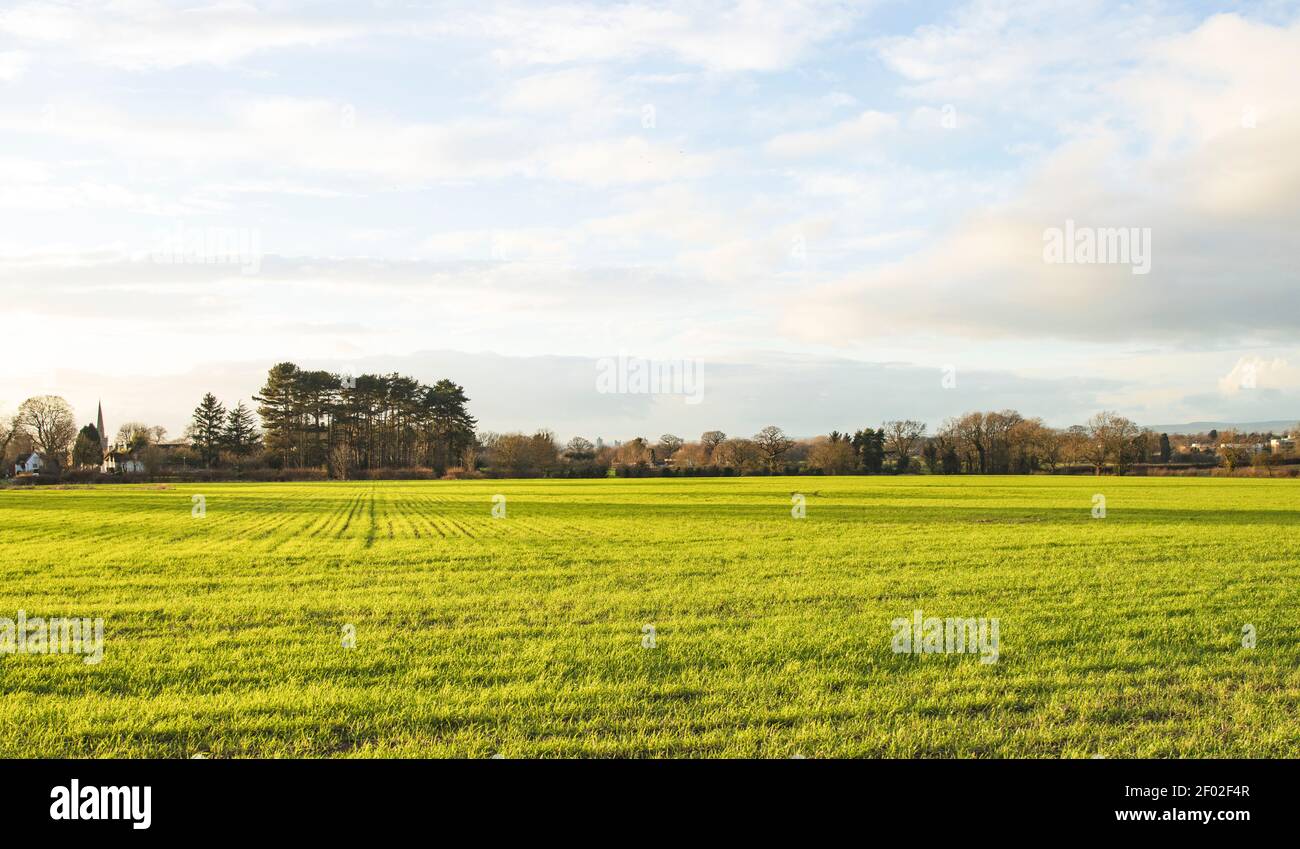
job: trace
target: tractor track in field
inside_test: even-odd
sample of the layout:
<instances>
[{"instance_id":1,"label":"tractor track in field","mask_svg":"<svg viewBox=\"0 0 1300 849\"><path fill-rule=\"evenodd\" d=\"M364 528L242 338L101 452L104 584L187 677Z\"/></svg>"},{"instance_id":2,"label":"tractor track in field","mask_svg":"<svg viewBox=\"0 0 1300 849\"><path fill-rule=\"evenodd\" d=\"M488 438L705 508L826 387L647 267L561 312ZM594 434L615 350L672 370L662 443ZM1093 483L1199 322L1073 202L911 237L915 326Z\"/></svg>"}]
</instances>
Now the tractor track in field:
<instances>
[{"instance_id":1,"label":"tractor track in field","mask_svg":"<svg viewBox=\"0 0 1300 849\"><path fill-rule=\"evenodd\" d=\"M366 493L360 493L349 506L347 510L347 514L343 519L343 523L336 534L334 534L334 539L342 539L351 526L353 520L356 516L363 508L363 503L366 497Z\"/></svg>"},{"instance_id":2,"label":"tractor track in field","mask_svg":"<svg viewBox=\"0 0 1300 849\"><path fill-rule=\"evenodd\" d=\"M432 538L436 533L436 529L432 528L424 519L415 498L409 494L398 501L397 506L399 516L410 528L415 539Z\"/></svg>"},{"instance_id":3,"label":"tractor track in field","mask_svg":"<svg viewBox=\"0 0 1300 849\"><path fill-rule=\"evenodd\" d=\"M455 502L451 499L422 496L420 500L430 508L429 515L422 512L421 517L438 533L444 538L451 538L461 536L467 536L473 538L474 534L467 532L463 526L443 509L441 509L442 505Z\"/></svg>"},{"instance_id":4,"label":"tractor track in field","mask_svg":"<svg viewBox=\"0 0 1300 849\"><path fill-rule=\"evenodd\" d=\"M425 531L431 539L436 533L438 537L446 538L447 534L425 515L425 511L421 507L421 502L425 501L424 497L417 496L407 499L408 510L406 512L407 519L413 528L419 530L416 520L425 525Z\"/></svg>"},{"instance_id":5,"label":"tractor track in field","mask_svg":"<svg viewBox=\"0 0 1300 849\"><path fill-rule=\"evenodd\" d=\"M317 538L327 533L340 522L344 520L345 514L350 515L360 497L359 495L349 499L334 511L322 517L318 527L311 531L308 538Z\"/></svg>"},{"instance_id":6,"label":"tractor track in field","mask_svg":"<svg viewBox=\"0 0 1300 849\"><path fill-rule=\"evenodd\" d=\"M368 526L364 542L363 547L367 549L373 547L376 537L378 528L376 510L376 487L372 484L368 501Z\"/></svg>"},{"instance_id":7,"label":"tractor track in field","mask_svg":"<svg viewBox=\"0 0 1300 849\"><path fill-rule=\"evenodd\" d=\"M477 539L478 535L462 522L458 520L446 517L445 521L458 530L460 535L473 539Z\"/></svg>"},{"instance_id":8,"label":"tractor track in field","mask_svg":"<svg viewBox=\"0 0 1300 849\"><path fill-rule=\"evenodd\" d=\"M283 534L266 549L266 554L273 554L287 544L305 537L309 538L314 535L309 532L317 525L330 521L330 513L322 514L311 514L307 520L296 530ZM313 504L324 504L328 502L313 502Z\"/></svg>"},{"instance_id":9,"label":"tractor track in field","mask_svg":"<svg viewBox=\"0 0 1300 849\"><path fill-rule=\"evenodd\" d=\"M284 528L294 522L294 514L288 511L279 511L270 523L262 523L257 527L258 533L250 534L245 538L251 541L260 541L281 534ZM314 517L308 520L308 524L316 521Z\"/></svg>"}]
</instances>

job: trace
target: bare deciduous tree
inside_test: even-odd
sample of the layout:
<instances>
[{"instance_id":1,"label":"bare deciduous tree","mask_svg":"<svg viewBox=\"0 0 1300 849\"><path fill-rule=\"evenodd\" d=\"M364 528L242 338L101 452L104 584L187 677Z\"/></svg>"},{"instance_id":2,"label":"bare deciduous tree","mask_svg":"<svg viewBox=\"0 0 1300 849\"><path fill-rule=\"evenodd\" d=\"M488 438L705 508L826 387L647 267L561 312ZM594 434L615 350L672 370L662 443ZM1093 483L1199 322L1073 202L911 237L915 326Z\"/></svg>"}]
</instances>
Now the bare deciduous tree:
<instances>
[{"instance_id":1,"label":"bare deciduous tree","mask_svg":"<svg viewBox=\"0 0 1300 849\"><path fill-rule=\"evenodd\" d=\"M658 443L658 456L660 460L667 461L680 449L684 442L681 438L671 434L662 434Z\"/></svg>"},{"instance_id":2,"label":"bare deciduous tree","mask_svg":"<svg viewBox=\"0 0 1300 849\"><path fill-rule=\"evenodd\" d=\"M972 412L955 419L949 419L945 424L943 433L953 440L955 448L967 472L982 474L988 472L987 445L985 431L985 418L983 413Z\"/></svg>"},{"instance_id":3,"label":"bare deciduous tree","mask_svg":"<svg viewBox=\"0 0 1300 849\"><path fill-rule=\"evenodd\" d=\"M700 438L700 442L711 459L714 452L726 439L726 434L719 430L705 431Z\"/></svg>"},{"instance_id":4,"label":"bare deciduous tree","mask_svg":"<svg viewBox=\"0 0 1300 849\"><path fill-rule=\"evenodd\" d=\"M708 465L711 460L711 453L708 448L699 442L684 444L674 455L674 465L678 467L695 467Z\"/></svg>"},{"instance_id":5,"label":"bare deciduous tree","mask_svg":"<svg viewBox=\"0 0 1300 849\"><path fill-rule=\"evenodd\" d=\"M564 456L569 459L578 461L589 460L595 457L596 450L594 444L582 436L574 436L567 444L564 450Z\"/></svg>"},{"instance_id":6,"label":"bare deciduous tree","mask_svg":"<svg viewBox=\"0 0 1300 849\"><path fill-rule=\"evenodd\" d=\"M1041 468L1049 472L1053 471L1062 463L1064 442L1059 432L1045 425L1040 418L1020 420L1011 430L1010 435L1012 450L1012 472L1031 472Z\"/></svg>"},{"instance_id":7,"label":"bare deciduous tree","mask_svg":"<svg viewBox=\"0 0 1300 849\"><path fill-rule=\"evenodd\" d=\"M6 459L9 447L15 436L19 434L21 430L16 417L14 419L6 420L0 419L0 463Z\"/></svg>"},{"instance_id":8,"label":"bare deciduous tree","mask_svg":"<svg viewBox=\"0 0 1300 849\"><path fill-rule=\"evenodd\" d=\"M78 432L72 410L62 397L46 395L27 399L19 408L14 423L29 435L36 450L46 455L57 465L63 465Z\"/></svg>"},{"instance_id":9,"label":"bare deciduous tree","mask_svg":"<svg viewBox=\"0 0 1300 849\"><path fill-rule=\"evenodd\" d=\"M775 471L782 457L794 444L778 426L767 426L758 432L753 439L770 472Z\"/></svg>"},{"instance_id":10,"label":"bare deciduous tree","mask_svg":"<svg viewBox=\"0 0 1300 849\"><path fill-rule=\"evenodd\" d=\"M349 479L352 466L352 460L353 452L350 445L339 440L330 450L328 457L328 472L333 479L345 481Z\"/></svg>"},{"instance_id":11,"label":"bare deciduous tree","mask_svg":"<svg viewBox=\"0 0 1300 849\"><path fill-rule=\"evenodd\" d=\"M809 467L821 470L824 474L833 475L853 472L857 466L857 457L850 442L839 439L829 438L820 440L809 449L808 462Z\"/></svg>"},{"instance_id":12,"label":"bare deciduous tree","mask_svg":"<svg viewBox=\"0 0 1300 849\"><path fill-rule=\"evenodd\" d=\"M728 439L716 446L712 454L712 459L714 463L720 466L732 468L740 472L753 471L762 467L762 455L756 443L751 440L734 438Z\"/></svg>"},{"instance_id":13,"label":"bare deciduous tree","mask_svg":"<svg viewBox=\"0 0 1300 849\"><path fill-rule=\"evenodd\" d=\"M114 444L122 446L128 451L140 450L154 442L153 433L154 429L142 422L134 421L124 422L120 427L115 438Z\"/></svg>"},{"instance_id":14,"label":"bare deciduous tree","mask_svg":"<svg viewBox=\"0 0 1300 849\"><path fill-rule=\"evenodd\" d=\"M1140 431L1132 421L1109 411L1102 411L1090 418L1085 427L1087 438L1081 446L1081 457L1094 467L1095 474L1100 475L1108 461L1112 459L1122 470L1127 446Z\"/></svg>"},{"instance_id":15,"label":"bare deciduous tree","mask_svg":"<svg viewBox=\"0 0 1300 849\"><path fill-rule=\"evenodd\" d=\"M926 429L926 424L912 420L897 420L884 423L883 428L885 432L885 443L887 450L894 454L897 459L897 468L900 472L905 471L909 464L913 450L923 437Z\"/></svg>"},{"instance_id":16,"label":"bare deciduous tree","mask_svg":"<svg viewBox=\"0 0 1300 849\"><path fill-rule=\"evenodd\" d=\"M644 437L637 437L621 445L614 451L614 462L619 465L627 466L650 465L654 459L654 451L649 442Z\"/></svg>"}]
</instances>

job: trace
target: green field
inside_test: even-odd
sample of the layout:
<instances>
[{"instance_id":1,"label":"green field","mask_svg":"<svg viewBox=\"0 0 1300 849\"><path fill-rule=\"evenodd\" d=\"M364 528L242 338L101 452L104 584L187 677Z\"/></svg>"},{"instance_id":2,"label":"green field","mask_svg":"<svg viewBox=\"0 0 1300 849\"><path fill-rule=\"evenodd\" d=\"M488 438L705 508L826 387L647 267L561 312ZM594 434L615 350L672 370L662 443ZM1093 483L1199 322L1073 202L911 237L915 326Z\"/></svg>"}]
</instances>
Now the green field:
<instances>
[{"instance_id":1,"label":"green field","mask_svg":"<svg viewBox=\"0 0 1300 849\"><path fill-rule=\"evenodd\" d=\"M686 480L502 481L136 486L0 491L0 615L104 617L106 637L101 664L66 655L0 654L0 757L70 756L744 757L969 757L1300 756L1300 488L1295 480L1009 477L805 477ZM999 618L999 660L986 664L973 654L895 654L890 621L919 609L926 615ZM806 519L790 516L794 492L806 495ZM1092 518L1093 493L1105 494L1107 516ZM506 517L491 517L492 497L506 495ZM194 494L206 498L206 518L191 517ZM1246 624L1256 628L1256 647L1242 647ZM342 646L346 625L355 627L355 648ZM645 625L655 628L655 647L643 647Z\"/></svg>"}]
</instances>

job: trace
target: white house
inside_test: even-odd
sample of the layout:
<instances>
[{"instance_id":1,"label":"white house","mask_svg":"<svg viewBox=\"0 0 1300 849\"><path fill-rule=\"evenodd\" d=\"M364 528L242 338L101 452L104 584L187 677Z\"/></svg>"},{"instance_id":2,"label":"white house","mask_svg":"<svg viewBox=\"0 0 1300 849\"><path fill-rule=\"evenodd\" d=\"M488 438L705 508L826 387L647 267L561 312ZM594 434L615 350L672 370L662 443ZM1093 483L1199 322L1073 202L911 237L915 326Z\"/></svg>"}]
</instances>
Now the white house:
<instances>
[{"instance_id":1,"label":"white house","mask_svg":"<svg viewBox=\"0 0 1300 849\"><path fill-rule=\"evenodd\" d=\"M15 466L15 474L36 474L47 465L45 458L39 453L33 452L18 456Z\"/></svg>"},{"instance_id":2,"label":"white house","mask_svg":"<svg viewBox=\"0 0 1300 849\"><path fill-rule=\"evenodd\" d=\"M115 447L112 451L108 452L104 457L101 470L106 473L140 474L144 472L144 464L119 447Z\"/></svg>"}]
</instances>

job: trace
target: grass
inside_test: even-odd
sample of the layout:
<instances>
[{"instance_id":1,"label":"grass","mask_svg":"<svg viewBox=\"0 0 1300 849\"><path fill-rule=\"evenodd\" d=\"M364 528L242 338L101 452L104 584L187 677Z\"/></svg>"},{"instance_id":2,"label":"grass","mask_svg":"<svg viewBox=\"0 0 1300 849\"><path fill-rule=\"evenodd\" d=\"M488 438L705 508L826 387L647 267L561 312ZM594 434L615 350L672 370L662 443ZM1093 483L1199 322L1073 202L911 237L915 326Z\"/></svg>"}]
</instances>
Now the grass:
<instances>
[{"instance_id":1,"label":"grass","mask_svg":"<svg viewBox=\"0 0 1300 849\"><path fill-rule=\"evenodd\" d=\"M97 666L67 655L0 655L0 757L380 756L522 757L835 756L979 757L1300 756L1300 494L1296 482L1242 479L847 477L738 479L247 484L0 491L0 615L104 617L105 657ZM977 656L893 654L890 621L920 608L926 615L1000 618L1000 660L983 665ZM791 493L807 496L807 518L791 518ZM1091 518L1094 492L1106 495L1107 518ZM489 515L496 493L507 496L507 517ZM206 496L206 518L190 517L194 494ZM1245 624L1256 626L1257 647L1241 645ZM641 647L646 624L655 625L656 648ZM355 626L356 648L340 645L347 624Z\"/></svg>"}]
</instances>

